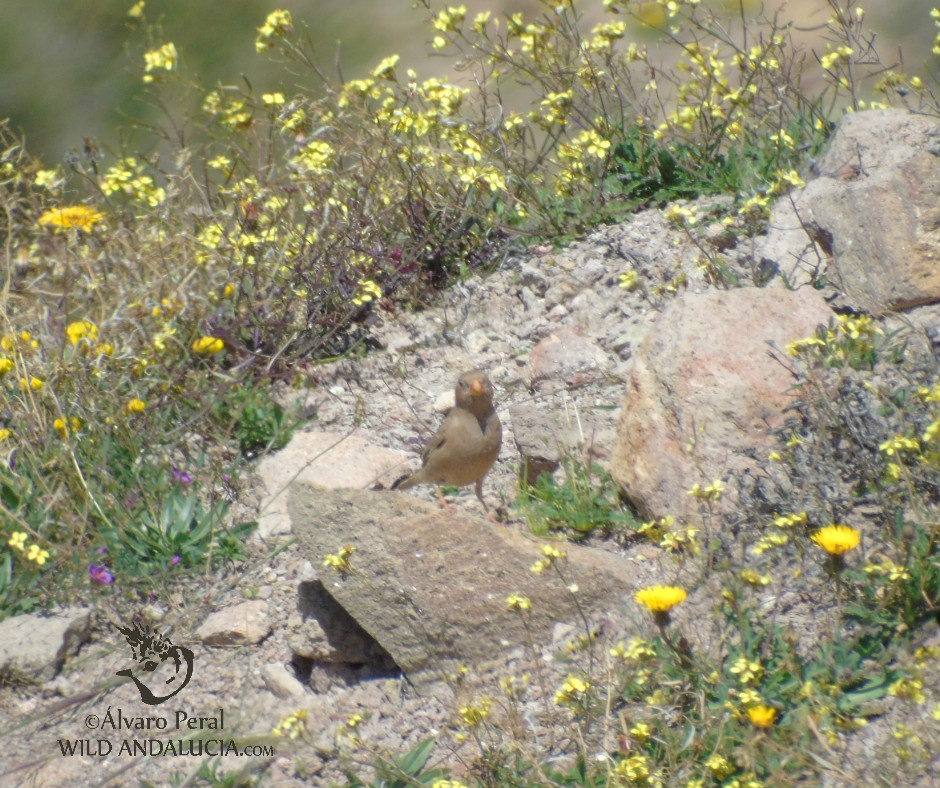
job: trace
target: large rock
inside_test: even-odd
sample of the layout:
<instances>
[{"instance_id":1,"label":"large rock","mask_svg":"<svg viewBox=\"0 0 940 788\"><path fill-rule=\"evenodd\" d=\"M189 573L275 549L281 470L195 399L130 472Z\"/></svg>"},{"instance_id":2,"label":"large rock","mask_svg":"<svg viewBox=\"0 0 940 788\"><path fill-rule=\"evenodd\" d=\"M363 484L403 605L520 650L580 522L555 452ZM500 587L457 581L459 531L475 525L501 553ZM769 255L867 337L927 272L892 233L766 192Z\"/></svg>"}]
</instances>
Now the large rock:
<instances>
[{"instance_id":1,"label":"large rock","mask_svg":"<svg viewBox=\"0 0 940 788\"><path fill-rule=\"evenodd\" d=\"M721 478L729 487L719 506L729 511L738 504L734 482L739 475L755 466L753 456L766 456L771 447L770 430L782 423L784 410L793 395L787 391L795 380L785 360L768 343L781 349L791 341L813 335L818 324L826 324L833 314L821 296L809 288L793 291L749 288L680 295L663 311L639 347L629 377L621 411L611 473L645 518L672 516L695 519L701 502L687 493L696 483L705 486Z\"/></svg>"},{"instance_id":2,"label":"large rock","mask_svg":"<svg viewBox=\"0 0 940 788\"><path fill-rule=\"evenodd\" d=\"M899 110L879 110L849 114L842 119L825 156L819 162L819 175L800 192L776 204L769 234L761 245L761 254L774 259L785 273L801 268L805 271L818 268L820 259L832 257L827 273L853 306L877 314L940 301L940 120Z\"/></svg>"},{"instance_id":3,"label":"large rock","mask_svg":"<svg viewBox=\"0 0 940 788\"><path fill-rule=\"evenodd\" d=\"M66 608L47 614L27 614L10 618L0 623L0 674L32 681L42 682L52 680L67 659L75 656L82 644L90 638L91 608Z\"/></svg>"},{"instance_id":4,"label":"large rock","mask_svg":"<svg viewBox=\"0 0 940 788\"><path fill-rule=\"evenodd\" d=\"M291 482L296 479L331 488L364 488L379 482L388 486L408 469L407 456L371 443L360 428L348 433L321 431L297 432L283 449L265 456L258 465L257 472L267 492L261 506L257 535L262 541L291 533L286 509L286 492Z\"/></svg>"},{"instance_id":5,"label":"large rock","mask_svg":"<svg viewBox=\"0 0 940 788\"><path fill-rule=\"evenodd\" d=\"M579 613L568 584L577 583L577 601L589 617L615 610L631 592L634 565L609 553L562 544L569 558L561 564L564 582L551 570L536 575L529 568L542 557L541 543L484 520L452 515L397 492L326 491L307 484L294 483L289 491L288 505L293 531L308 559L320 566L326 553L337 554L346 544L355 548L350 561L352 572L342 575L324 567L321 573L324 588L391 656L412 681L439 678L462 664L482 667L495 661L509 649L527 644L532 637L537 644L550 642L553 627L559 622L580 622ZM529 597L533 605L525 627L519 613L506 610L506 598L514 593Z\"/></svg>"}]
</instances>

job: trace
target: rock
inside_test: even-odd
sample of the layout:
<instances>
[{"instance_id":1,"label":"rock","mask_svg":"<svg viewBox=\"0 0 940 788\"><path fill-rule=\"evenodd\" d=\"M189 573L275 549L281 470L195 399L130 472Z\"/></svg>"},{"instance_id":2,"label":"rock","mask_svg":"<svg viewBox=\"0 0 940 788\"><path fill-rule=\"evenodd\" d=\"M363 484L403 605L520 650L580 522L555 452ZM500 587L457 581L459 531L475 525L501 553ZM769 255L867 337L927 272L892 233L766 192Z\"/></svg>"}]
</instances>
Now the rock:
<instances>
[{"instance_id":1,"label":"rock","mask_svg":"<svg viewBox=\"0 0 940 788\"><path fill-rule=\"evenodd\" d=\"M251 600L211 614L197 631L197 635L206 645L219 646L232 646L259 643L269 635L272 629L272 625L268 603L258 600Z\"/></svg>"},{"instance_id":2,"label":"rock","mask_svg":"<svg viewBox=\"0 0 940 788\"><path fill-rule=\"evenodd\" d=\"M557 622L581 620L567 583L578 583L577 600L589 618L618 608L630 591L635 566L609 553L565 544L568 560L561 565L565 579L562 583L552 571L535 574L529 568L543 556L540 543L488 521L443 513L436 508L402 494L318 489L308 484L294 483L287 499L293 530L306 557L317 563L347 545L353 547L348 574L335 573L324 579L324 589L387 651L412 682L430 680L448 674L462 664L473 667L488 665L509 649L531 642L549 642ZM506 598L514 592L532 599L526 629L518 612L506 610Z\"/></svg>"},{"instance_id":3,"label":"rock","mask_svg":"<svg viewBox=\"0 0 940 788\"><path fill-rule=\"evenodd\" d=\"M829 274L853 306L877 314L940 301L940 120L899 110L877 110L848 114L843 118L819 167L820 175L794 197L795 216L789 198L779 201L781 212L770 223L779 228L763 246L764 253L776 260L785 272L791 269L789 260L800 259L814 267L819 254L833 257ZM815 243L815 249L808 245L808 235Z\"/></svg>"},{"instance_id":4,"label":"rock","mask_svg":"<svg viewBox=\"0 0 940 788\"><path fill-rule=\"evenodd\" d=\"M0 674L29 681L44 682L52 680L67 659L74 656L82 645L90 638L91 608L67 608L58 610L50 615L28 614L13 617L0 622Z\"/></svg>"},{"instance_id":5,"label":"rock","mask_svg":"<svg viewBox=\"0 0 940 788\"><path fill-rule=\"evenodd\" d=\"M543 381L551 380L556 386L567 385L582 385L603 376L613 365L613 361L596 342L583 336L575 329L566 327L554 332L538 343L531 352L530 359L531 385L534 389Z\"/></svg>"},{"instance_id":6,"label":"rock","mask_svg":"<svg viewBox=\"0 0 940 788\"><path fill-rule=\"evenodd\" d=\"M587 409L579 406L567 396L567 392L561 392L566 395L560 403L557 397L550 407L531 407L531 403L513 406L508 409L512 426L512 435L520 456L527 483L534 484L542 473L554 473L563 456L582 456L588 460L609 460L609 447L613 445L615 430L615 420L610 409Z\"/></svg>"},{"instance_id":7,"label":"rock","mask_svg":"<svg viewBox=\"0 0 940 788\"><path fill-rule=\"evenodd\" d=\"M703 487L720 478L729 486L718 508L730 512L738 503L733 479L755 466L751 454L766 455L772 445L770 430L783 422L783 412L793 396L786 391L794 381L784 357L770 349L769 340L782 350L788 342L814 334L817 324L827 324L832 314L822 297L814 290L787 291L749 288L678 296L661 314L637 350L623 401L611 474L646 519L668 515L696 519L701 502L686 493L697 483Z\"/></svg>"},{"instance_id":8,"label":"rock","mask_svg":"<svg viewBox=\"0 0 940 788\"><path fill-rule=\"evenodd\" d=\"M273 693L282 699L299 698L305 694L304 688L300 681L281 663L270 663L262 666L261 673L266 686Z\"/></svg>"},{"instance_id":9,"label":"rock","mask_svg":"<svg viewBox=\"0 0 940 788\"><path fill-rule=\"evenodd\" d=\"M301 583L298 592L298 610L288 618L287 642L295 655L320 662L362 664L376 661L387 655L368 633L363 630L324 588L320 581Z\"/></svg>"},{"instance_id":10,"label":"rock","mask_svg":"<svg viewBox=\"0 0 940 788\"><path fill-rule=\"evenodd\" d=\"M350 433L330 432L298 432L282 450L264 457L258 465L257 471L268 494L262 502L258 525L257 537L264 540L290 533L283 492L295 477L326 487L342 487L363 488L380 482L388 487L406 468L407 459L405 455L372 444L364 436L364 432L358 429Z\"/></svg>"}]
</instances>

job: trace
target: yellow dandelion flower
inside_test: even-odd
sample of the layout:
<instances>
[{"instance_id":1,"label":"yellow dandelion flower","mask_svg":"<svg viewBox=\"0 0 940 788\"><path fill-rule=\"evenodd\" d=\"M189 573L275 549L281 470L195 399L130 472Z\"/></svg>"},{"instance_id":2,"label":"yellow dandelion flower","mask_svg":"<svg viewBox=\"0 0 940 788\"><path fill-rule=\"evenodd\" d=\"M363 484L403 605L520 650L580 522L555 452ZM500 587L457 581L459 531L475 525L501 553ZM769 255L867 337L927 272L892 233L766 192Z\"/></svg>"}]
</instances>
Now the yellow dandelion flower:
<instances>
[{"instance_id":1,"label":"yellow dandelion flower","mask_svg":"<svg viewBox=\"0 0 940 788\"><path fill-rule=\"evenodd\" d=\"M2 428L0 431L0 442L6 439L12 435L12 431L6 428Z\"/></svg>"},{"instance_id":2,"label":"yellow dandelion flower","mask_svg":"<svg viewBox=\"0 0 940 788\"><path fill-rule=\"evenodd\" d=\"M224 343L221 339L210 336L204 336L193 342L192 349L196 354L213 354L219 352L224 349Z\"/></svg>"},{"instance_id":3,"label":"yellow dandelion flower","mask_svg":"<svg viewBox=\"0 0 940 788\"><path fill-rule=\"evenodd\" d=\"M13 369L14 363L11 359L7 358L0 358L0 375L4 375Z\"/></svg>"},{"instance_id":4,"label":"yellow dandelion flower","mask_svg":"<svg viewBox=\"0 0 940 788\"><path fill-rule=\"evenodd\" d=\"M810 536L812 541L831 555L840 556L853 549L860 543L860 532L846 525L831 525L820 529Z\"/></svg>"},{"instance_id":5,"label":"yellow dandelion flower","mask_svg":"<svg viewBox=\"0 0 940 788\"><path fill-rule=\"evenodd\" d=\"M68 434L68 430L65 421L61 418L56 418L53 423L53 427L59 434L62 439L66 438Z\"/></svg>"},{"instance_id":6,"label":"yellow dandelion flower","mask_svg":"<svg viewBox=\"0 0 940 788\"><path fill-rule=\"evenodd\" d=\"M128 402L125 406L125 412L132 413L140 413L146 410L146 403L138 398L135 397Z\"/></svg>"},{"instance_id":7,"label":"yellow dandelion flower","mask_svg":"<svg viewBox=\"0 0 940 788\"><path fill-rule=\"evenodd\" d=\"M47 210L40 216L38 221L40 225L58 228L76 228L82 230L88 230L103 219L104 214L84 205L76 205Z\"/></svg>"},{"instance_id":8,"label":"yellow dandelion flower","mask_svg":"<svg viewBox=\"0 0 940 788\"><path fill-rule=\"evenodd\" d=\"M753 725L760 729L765 729L770 727L774 722L778 712L775 708L762 705L750 707L747 711L748 718Z\"/></svg>"},{"instance_id":9,"label":"yellow dandelion flower","mask_svg":"<svg viewBox=\"0 0 940 788\"><path fill-rule=\"evenodd\" d=\"M675 606L685 600L688 593L680 587L666 586L653 586L639 590L634 597L636 602L654 613L665 613L669 611Z\"/></svg>"}]
</instances>

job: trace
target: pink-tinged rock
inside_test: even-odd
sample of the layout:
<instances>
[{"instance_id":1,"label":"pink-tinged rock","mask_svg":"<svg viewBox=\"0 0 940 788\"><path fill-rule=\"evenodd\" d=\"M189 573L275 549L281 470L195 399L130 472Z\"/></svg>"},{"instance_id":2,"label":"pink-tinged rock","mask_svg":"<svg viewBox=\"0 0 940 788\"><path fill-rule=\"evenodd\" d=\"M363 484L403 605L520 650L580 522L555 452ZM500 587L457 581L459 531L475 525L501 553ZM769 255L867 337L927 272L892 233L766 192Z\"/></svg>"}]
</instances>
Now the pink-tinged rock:
<instances>
[{"instance_id":1,"label":"pink-tinged rock","mask_svg":"<svg viewBox=\"0 0 940 788\"><path fill-rule=\"evenodd\" d=\"M782 350L791 341L813 335L818 324L827 324L833 314L819 293L808 288L795 291L750 288L680 296L660 314L638 349L626 384L611 473L646 519L668 515L686 518L697 524L700 501L687 493L697 483L704 487L720 478L728 486L718 508L737 506L735 482L740 473L755 466L748 453L766 457L772 446L769 430L782 424L784 410L794 397L787 389L795 382L784 353L773 350L770 342Z\"/></svg>"},{"instance_id":2,"label":"pink-tinged rock","mask_svg":"<svg viewBox=\"0 0 940 788\"><path fill-rule=\"evenodd\" d=\"M322 487L338 489L346 488L361 489L380 483L387 487L408 470L408 457L368 442L359 429L350 433L330 432L297 432L284 448L263 458L256 469L268 493L262 503L258 523L258 536L263 539L290 533L290 526L286 511L286 489L293 480L308 481Z\"/></svg>"},{"instance_id":3,"label":"pink-tinged rock","mask_svg":"<svg viewBox=\"0 0 940 788\"><path fill-rule=\"evenodd\" d=\"M800 192L778 201L767 237L759 245L760 253L775 260L792 281L805 281L807 272L818 269L843 291L848 303L877 315L940 301L940 120L899 110L878 110L849 114L841 120L827 152L819 164L819 175Z\"/></svg>"},{"instance_id":4,"label":"pink-tinged rock","mask_svg":"<svg viewBox=\"0 0 940 788\"><path fill-rule=\"evenodd\" d=\"M537 344L530 354L531 387L539 386L544 380L550 382L555 387L575 387L585 385L601 377L614 366L614 360L595 342L572 328L565 327L551 334Z\"/></svg>"}]
</instances>

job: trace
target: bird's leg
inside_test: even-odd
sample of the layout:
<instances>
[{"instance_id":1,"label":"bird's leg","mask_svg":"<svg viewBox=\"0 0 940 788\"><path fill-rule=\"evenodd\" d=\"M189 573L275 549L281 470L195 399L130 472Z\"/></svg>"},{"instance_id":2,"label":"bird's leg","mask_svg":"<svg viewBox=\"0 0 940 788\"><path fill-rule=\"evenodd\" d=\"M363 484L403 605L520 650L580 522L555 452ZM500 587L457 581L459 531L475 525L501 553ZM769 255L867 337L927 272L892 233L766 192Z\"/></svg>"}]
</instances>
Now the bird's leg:
<instances>
[{"instance_id":1,"label":"bird's leg","mask_svg":"<svg viewBox=\"0 0 940 788\"><path fill-rule=\"evenodd\" d=\"M455 514L455 509L452 505L448 503L444 497L439 485L435 485L435 489L437 493L440 507L445 510L452 514Z\"/></svg>"}]
</instances>

